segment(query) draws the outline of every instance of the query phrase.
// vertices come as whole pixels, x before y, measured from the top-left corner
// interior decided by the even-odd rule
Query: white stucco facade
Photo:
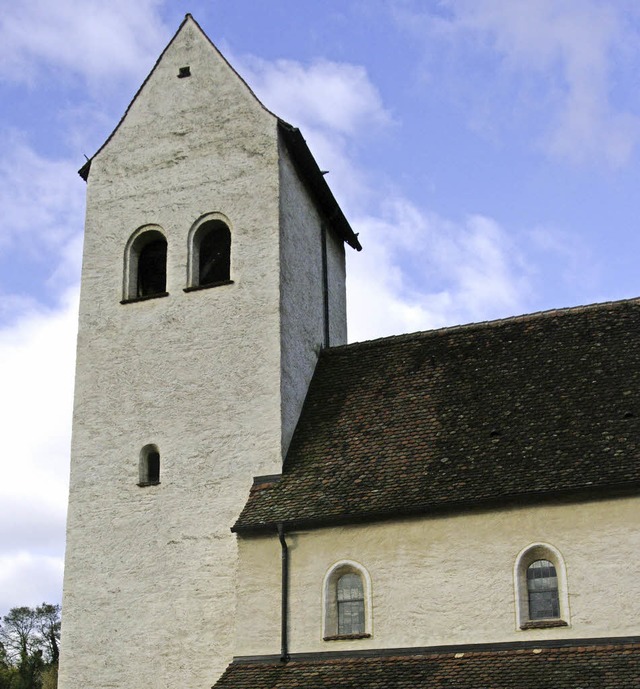
[[[543,639],[566,639],[638,635],[640,631],[640,569],[637,556],[640,545],[640,498],[631,498],[491,510],[288,533],[290,560],[289,643],[291,653],[489,643]],[[240,556],[236,654],[244,656],[280,653],[280,546],[277,535],[240,537]],[[568,599],[567,626],[522,630],[518,622],[514,565],[522,549],[541,543],[550,545],[560,553],[566,570],[566,589],[559,592]],[[342,560],[360,564],[371,580],[369,639],[323,641],[323,584],[327,572]]]
[[[92,158],[89,178],[78,343],[60,677],[60,689],[100,687],[210,687],[233,656],[237,555],[236,537],[229,532],[247,496],[253,476],[280,472],[284,447],[291,436],[322,341],[322,291],[309,292],[321,266],[319,214],[304,224],[294,206],[312,206],[279,145],[277,118],[263,107],[191,19],[187,18],[105,146]],[[189,231],[201,216],[212,213],[228,220],[231,236],[231,284],[188,292]],[[125,251],[133,232],[150,226],[167,238],[167,296],[128,303]],[[332,292],[335,339],[345,341],[344,255],[332,238]],[[150,444],[160,452],[160,484],[139,487],[139,451]],[[189,66],[191,77],[178,78],[180,67]]]

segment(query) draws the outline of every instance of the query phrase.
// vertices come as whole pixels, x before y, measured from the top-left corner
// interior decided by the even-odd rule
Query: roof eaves
[[[524,651],[536,649],[576,649],[636,646],[640,643],[640,636],[620,636],[526,640],[518,641],[455,644],[421,647],[410,647],[355,649],[340,651],[323,651],[290,653],[290,662],[319,662],[355,658],[394,658],[437,655],[452,655],[460,653],[499,653],[511,651]],[[237,664],[281,664],[281,655],[271,654],[272,655],[234,656],[232,663]]]
[[[362,246],[336,200],[320,169],[299,129],[278,118],[278,126],[288,151],[296,168],[306,183],[309,190],[328,221],[341,239],[358,251],[362,251]]]
[[[330,515],[298,519],[283,518],[266,522],[254,522],[242,523],[240,518],[231,528],[232,532],[244,535],[275,532],[279,524],[283,524],[286,530],[293,531],[350,525],[429,516],[435,517],[454,513],[560,502],[592,501],[630,496],[640,494],[640,481],[596,486],[582,486],[566,489],[512,494],[473,500],[454,501],[436,504],[430,503],[405,509],[350,514]]]

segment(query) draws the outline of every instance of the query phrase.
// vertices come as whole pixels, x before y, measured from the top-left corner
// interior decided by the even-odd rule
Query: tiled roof
[[[388,338],[329,349],[321,354],[280,479],[254,487],[234,530],[271,528],[276,522],[308,526],[418,513],[509,500],[519,501],[571,493],[637,489],[640,483],[640,299],[547,312],[485,323]]]
[[[400,689],[540,689],[546,687],[557,689],[637,689],[640,685],[640,643],[622,645],[571,647],[455,653],[428,653],[398,656],[356,657],[294,661],[285,664],[250,662],[232,663],[213,689]]]

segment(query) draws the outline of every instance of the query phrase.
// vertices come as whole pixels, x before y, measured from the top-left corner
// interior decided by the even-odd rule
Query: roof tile
[[[426,653],[418,650],[415,655],[354,657],[292,661],[286,664],[255,662],[236,662],[230,665],[213,689],[292,689],[299,686],[308,689],[340,688],[345,689],[377,688],[392,689],[538,689],[543,685],[560,689],[637,689],[640,684],[640,643],[622,645],[525,649],[454,653]]]

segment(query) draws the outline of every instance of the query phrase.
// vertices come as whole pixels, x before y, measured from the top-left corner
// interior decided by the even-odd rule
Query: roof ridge
[[[607,307],[617,307],[633,303],[640,304],[640,296],[625,299],[608,301],[567,307],[554,308],[490,320],[471,322],[447,326],[426,330],[381,337],[370,340],[363,340],[329,347],[323,350],[323,354],[337,353],[349,349],[365,348],[371,346],[389,345],[413,340],[417,340],[446,333],[468,330],[497,327],[511,323],[532,321],[551,316],[561,316],[603,309]]]

